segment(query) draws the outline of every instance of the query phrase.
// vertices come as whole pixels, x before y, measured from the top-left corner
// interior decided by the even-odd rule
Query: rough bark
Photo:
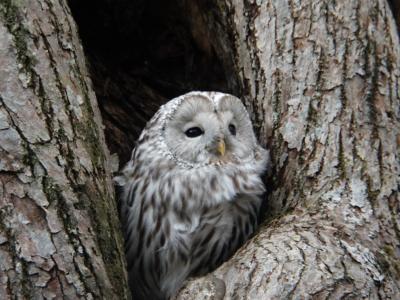
[[[105,145],[100,116],[85,65],[83,53],[70,12],[65,2],[48,0],[28,1],[1,0],[0,6],[0,299],[51,299],[55,298],[78,299],[83,298],[126,299],[128,295],[119,225],[110,173],[110,162]]]
[[[250,111],[261,142],[272,150],[272,177],[269,181],[268,210],[269,219],[254,237],[228,262],[208,276],[191,281],[180,293],[178,299],[275,299],[400,298],[399,146],[400,142],[399,80],[400,50],[394,19],[384,0],[324,1],[273,0],[269,1],[240,0],[182,1],[192,36],[196,46],[178,59],[189,57],[192,49],[197,49],[211,57],[203,60],[215,66],[214,50],[224,63],[227,89],[242,97]],[[104,141],[99,113],[85,65],[74,22],[64,1],[39,0],[33,1],[0,0],[0,299],[29,298],[90,298],[123,299],[128,297],[119,227],[110,177],[110,163]],[[136,91],[136,82],[118,85],[128,76],[115,76],[113,61],[110,74],[97,78],[101,99],[120,99]],[[131,126],[115,138],[116,127],[111,118],[107,121],[110,140],[119,146],[127,138],[131,143],[140,126]],[[132,97],[135,107],[141,107],[144,100],[160,88],[171,94],[169,80],[160,85],[157,79],[150,78],[156,85]],[[163,51],[175,48],[168,34],[153,47],[163,62],[182,50]],[[203,80],[194,80],[186,88],[214,88],[222,84],[204,85]],[[119,119],[118,107],[108,110],[114,103],[104,102],[104,111]],[[191,71],[207,79],[207,64]],[[179,81],[188,78],[175,71]],[[153,110],[158,100],[147,104]],[[129,57],[131,47],[121,53]],[[138,117],[137,125],[146,121]],[[130,145],[122,152],[129,153]],[[174,93],[184,89],[175,87]]]
[[[190,282],[176,299],[336,299],[345,298],[400,299],[400,254],[399,183],[400,105],[399,86],[400,48],[395,22],[387,2],[382,0],[328,1],[304,1],[286,0],[256,1],[218,0],[212,10],[202,10],[218,51],[232,59],[226,63],[231,64],[239,76],[245,102],[251,111],[262,142],[272,150],[272,178],[269,184],[268,213],[273,219],[263,225],[256,236],[237,252],[235,256],[210,275]],[[205,6],[203,1],[197,1],[199,7]]]

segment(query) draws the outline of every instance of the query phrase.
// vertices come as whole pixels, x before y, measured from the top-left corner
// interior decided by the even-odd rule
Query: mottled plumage
[[[132,158],[123,170],[123,174],[115,179],[123,188],[121,200],[121,215],[126,241],[126,251],[130,285],[136,299],[164,299],[171,296],[179,289],[186,278],[206,273],[228,258],[254,230],[264,188],[260,176],[266,169],[269,153],[257,143],[248,114],[239,99],[230,95],[212,92],[193,92],[171,100],[160,108],[144,129],[132,154]]]

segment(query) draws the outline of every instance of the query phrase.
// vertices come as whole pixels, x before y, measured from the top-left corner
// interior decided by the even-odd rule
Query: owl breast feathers
[[[253,232],[257,224],[257,217],[264,188],[260,175],[266,170],[269,153],[257,143],[247,111],[239,99],[231,95],[213,92],[192,92],[172,100],[162,106],[149,122],[140,137],[130,160],[116,180],[123,188],[121,199],[121,218],[124,229],[130,286],[135,299],[165,299],[175,294],[187,277],[203,274],[210,271],[228,258]]]

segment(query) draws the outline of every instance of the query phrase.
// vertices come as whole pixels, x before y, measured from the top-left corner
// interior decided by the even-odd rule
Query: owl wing
[[[196,234],[193,238],[192,249],[193,256],[190,276],[195,276],[202,275],[210,271],[221,264],[232,256],[237,249],[247,240],[250,235],[254,233],[258,220],[258,213],[262,201],[260,197],[253,194],[239,194],[231,201],[224,203],[212,208],[211,213],[205,212],[202,217],[201,232]]]

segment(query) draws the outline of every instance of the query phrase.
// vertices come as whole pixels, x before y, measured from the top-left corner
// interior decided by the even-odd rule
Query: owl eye
[[[197,137],[203,134],[204,132],[201,128],[197,127],[193,127],[188,129],[185,131],[186,136],[192,138]]]
[[[235,125],[231,124],[229,124],[228,128],[230,132],[232,135],[236,135],[236,129]]]

